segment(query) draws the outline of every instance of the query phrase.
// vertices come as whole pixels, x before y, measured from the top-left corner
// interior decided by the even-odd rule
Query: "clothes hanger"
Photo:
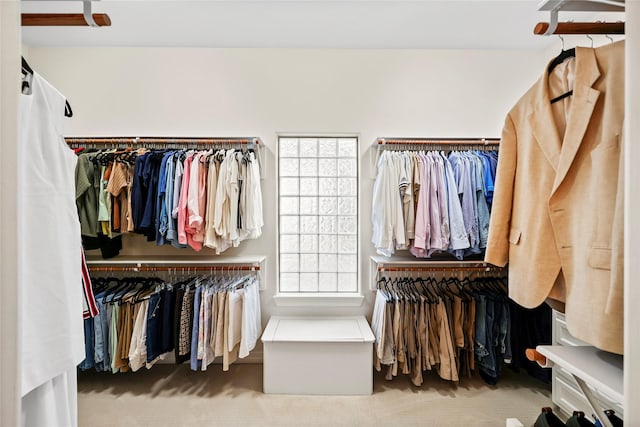
[[[408,277],[403,277],[401,280],[401,287],[407,299],[411,302],[417,302],[418,298],[414,291],[414,289]]]
[[[22,73],[26,76],[35,74],[34,72],[27,62],[24,57],[21,57],[22,67]],[[72,117],[73,113],[69,102],[65,99],[65,110],[64,115],[67,117]],[[24,91],[25,88],[29,87],[29,82],[22,80],[22,90]]]
[[[121,279],[120,280],[120,284],[114,291],[115,296],[112,298],[112,302],[117,302],[121,301],[126,294],[131,291],[131,289],[139,284],[141,278],[137,277],[126,277]]]
[[[437,285],[441,292],[441,294],[451,299],[455,296],[451,290],[450,290],[449,286],[448,279],[447,279],[443,277],[437,284]]]
[[[564,39],[560,34],[559,36],[561,43],[561,51],[559,55],[554,58],[551,62],[548,67],[548,74],[550,74],[556,67],[567,59],[575,56],[575,47],[567,50],[564,49]]]
[[[28,76],[33,75],[33,71],[23,56],[22,58],[22,72],[23,76],[22,87],[22,91],[23,93],[26,88],[29,88],[29,81],[25,79]]]
[[[429,277],[427,283],[427,285],[435,296],[435,303],[439,302],[442,296],[442,295],[439,288],[438,287],[437,281],[434,277]]]
[[[566,60],[566,59],[574,57],[575,58],[576,54],[575,47],[564,51],[564,39],[560,34],[559,37],[561,40],[562,46],[560,54],[554,58],[551,62],[548,67],[548,72],[549,76],[552,73],[553,69]],[[550,103],[553,104],[573,94],[573,90],[571,90],[550,100]]]
[[[458,280],[455,281],[455,284],[460,294],[460,297],[466,302],[470,301],[473,297],[473,295],[469,292],[470,291],[466,288],[472,283],[468,277],[464,277],[462,281]]]
[[[428,286],[422,278],[416,278],[418,279],[414,279],[419,283],[424,294],[427,299],[427,302],[431,304],[437,302],[437,296],[433,294],[432,293]]]
[[[147,298],[142,296],[142,294],[151,289],[155,285],[162,285],[163,281],[156,277],[148,277],[143,280],[141,288],[134,294],[133,301],[138,302],[142,300]]]

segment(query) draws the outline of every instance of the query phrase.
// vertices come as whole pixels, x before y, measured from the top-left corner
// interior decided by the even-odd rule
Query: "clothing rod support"
[[[97,27],[99,26],[93,18],[92,11],[92,5],[91,0],[84,0],[83,3],[83,14],[85,21],[89,27]]]
[[[556,31],[558,24],[558,15],[559,7],[561,6],[557,6],[557,7],[551,10],[550,13],[550,21],[548,25],[549,25],[545,32],[543,34],[549,36],[547,35],[552,35]]]
[[[572,374],[573,379],[575,380],[581,390],[588,401],[592,408],[597,414],[601,422],[604,427],[613,427],[612,423],[606,415],[603,409],[589,387],[583,379],[577,376]]]

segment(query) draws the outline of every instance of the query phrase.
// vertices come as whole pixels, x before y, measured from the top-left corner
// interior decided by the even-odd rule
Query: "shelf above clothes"
[[[560,11],[593,12],[624,12],[625,8],[625,0],[544,0],[538,6],[538,11],[548,11],[550,14],[549,22],[539,22],[534,29],[534,34],[541,35],[564,34],[624,34],[624,22],[609,23],[603,22],[574,22],[558,23],[558,15]]]
[[[539,3],[538,8],[539,11],[550,11],[554,10],[571,11],[582,11],[586,12],[593,11],[618,11],[616,12],[624,11],[625,5],[625,0],[606,0],[604,1],[598,0],[544,0]]]

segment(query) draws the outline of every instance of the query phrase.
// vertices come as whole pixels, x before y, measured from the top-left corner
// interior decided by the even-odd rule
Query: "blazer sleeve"
[[[509,114],[505,121],[500,144],[495,186],[487,246],[485,257],[485,262],[503,267],[507,264],[509,255],[509,239],[513,200],[513,193],[517,161],[517,139],[516,130],[512,119]]]

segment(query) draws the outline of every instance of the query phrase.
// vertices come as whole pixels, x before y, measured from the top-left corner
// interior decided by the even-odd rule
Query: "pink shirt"
[[[187,239],[185,227],[187,212],[187,203],[188,187],[190,172],[190,167],[193,154],[188,152],[183,164],[183,173],[179,196],[177,225],[178,229],[178,242],[181,244],[187,244]]]
[[[190,225],[194,230],[193,240],[199,242],[204,242],[205,238],[205,221],[207,202],[207,183],[208,171],[207,166],[208,164],[207,157],[210,152],[204,151],[195,156],[193,164],[197,163],[197,174],[191,178],[195,178],[195,185],[190,188],[189,201]],[[193,195],[191,193],[194,188],[197,194]],[[196,169],[193,169],[192,174],[193,174]]]
[[[182,244],[187,244],[197,251],[202,250],[202,243],[193,240],[194,229],[189,224],[189,215],[188,208],[190,184],[192,170],[191,167],[195,157],[193,152],[186,157],[184,164],[184,173],[182,181],[179,203],[178,218],[178,241]]]
[[[430,240],[430,235],[429,224],[430,226],[429,215],[430,211],[429,206],[429,193],[430,189],[429,178],[429,170],[426,158],[422,153],[416,157],[420,160],[420,188],[418,198],[415,226],[415,235],[414,244],[410,251],[415,257],[424,257],[425,251]]]

